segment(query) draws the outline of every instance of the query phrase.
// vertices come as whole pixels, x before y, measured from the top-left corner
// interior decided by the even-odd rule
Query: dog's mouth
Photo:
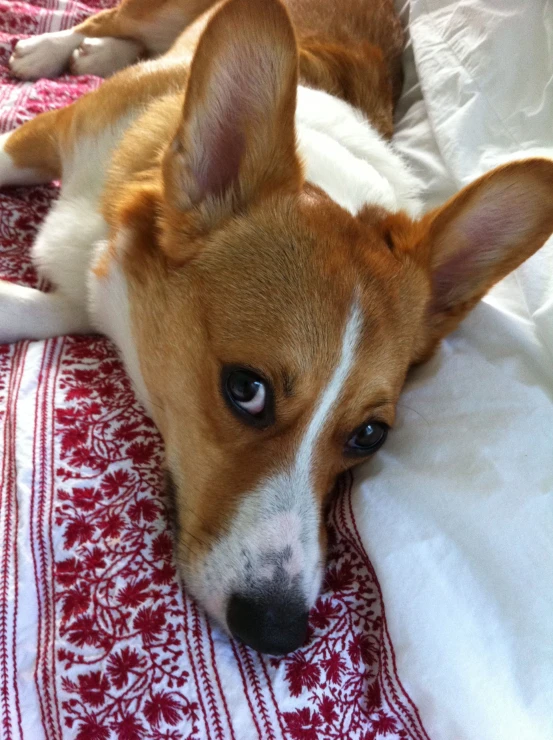
[[[164,474],[164,497],[167,516],[167,520],[173,535],[178,535],[179,526],[176,511],[176,500],[177,490],[173,475],[168,469],[165,469]]]

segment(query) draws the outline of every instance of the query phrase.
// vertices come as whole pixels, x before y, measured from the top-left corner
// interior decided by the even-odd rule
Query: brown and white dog
[[[0,282],[0,342],[100,331],[116,341],[138,395],[161,430],[176,491],[177,559],[188,589],[228,631],[256,649],[277,654],[295,650],[305,638],[308,611],[319,592],[325,559],[324,505],[338,475],[373,454],[385,440],[409,367],[426,359],[493,284],[535,252],[553,232],[553,162],[536,159],[509,164],[481,178],[439,209],[420,217],[414,179],[386,140],[391,135],[393,107],[401,86],[402,33],[390,0],[227,0],[125,0],[117,9],[101,12],[76,28],[20,41],[10,62],[13,73],[25,79],[58,74],[69,65],[74,72],[108,75],[143,57],[159,57],[132,65],[69,107],[42,115],[0,138],[0,186],[62,181],[61,195],[41,228],[32,255],[40,272],[54,287],[50,293]]]

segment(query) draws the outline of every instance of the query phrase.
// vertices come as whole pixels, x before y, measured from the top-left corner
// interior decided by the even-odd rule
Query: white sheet
[[[387,621],[402,682],[418,709],[431,740],[545,740],[553,737],[553,244],[552,240],[536,255],[494,290],[428,365],[414,373],[401,403],[399,422],[382,455],[359,476],[354,510],[384,594]],[[428,204],[433,205],[499,162],[538,152],[553,157],[553,7],[543,0],[412,0],[410,26],[420,86],[410,70],[395,143],[420,177]]]

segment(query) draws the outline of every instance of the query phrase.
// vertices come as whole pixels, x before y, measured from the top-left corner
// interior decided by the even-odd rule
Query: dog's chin
[[[201,575],[201,565],[194,567],[191,562],[190,553],[182,539],[177,515],[176,500],[178,490],[172,474],[167,468],[164,472],[164,495],[167,518],[174,544],[174,551],[177,573],[187,595],[193,598],[205,611],[208,615],[227,635],[231,635],[226,618],[226,604],[229,598],[219,589],[211,589],[207,594],[202,586]]]
[[[192,564],[184,547],[177,542],[175,547],[177,570],[179,577],[187,596],[191,597],[224,632],[231,634],[226,619],[226,608],[228,600],[228,596],[219,584],[212,584],[206,586],[201,562]]]

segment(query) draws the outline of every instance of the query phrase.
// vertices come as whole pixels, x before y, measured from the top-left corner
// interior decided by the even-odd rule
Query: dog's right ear
[[[242,208],[262,193],[281,188],[297,190],[301,182],[301,169],[296,150],[295,115],[298,74],[298,54],[294,31],[286,10],[279,0],[229,0],[211,19],[200,40],[192,62],[181,121],[175,138],[165,154],[163,169],[166,203],[172,214],[166,214],[166,221],[178,219],[178,213],[184,213],[192,233],[206,232],[231,213]],[[173,247],[166,243],[164,248],[174,260],[187,259],[172,239]]]
[[[415,252],[424,262],[430,278],[431,296],[427,315],[429,342],[431,346],[455,328],[459,323],[493,285],[517,267],[543,245],[553,232],[553,161],[542,159],[530,159],[511,163],[488,173],[468,186],[443,206],[428,214],[417,227],[419,233]]]

